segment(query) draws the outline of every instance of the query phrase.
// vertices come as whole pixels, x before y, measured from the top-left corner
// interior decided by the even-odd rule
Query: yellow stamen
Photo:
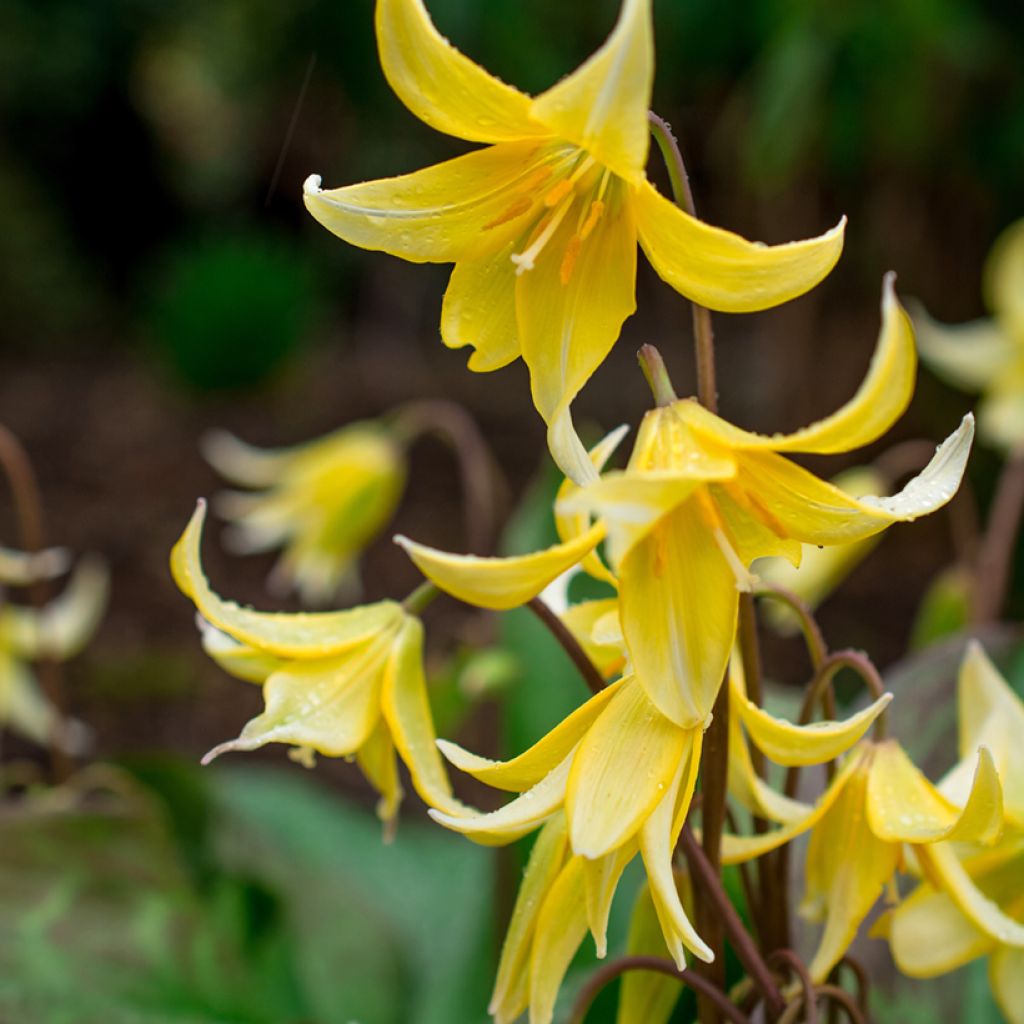
[[[516,198],[503,213],[490,222],[484,225],[484,230],[489,230],[509,222],[519,217],[529,211],[533,205],[534,201],[532,197],[528,195],[523,195]]]
[[[601,200],[596,200],[591,203],[589,214],[580,229],[578,237],[582,240],[586,240],[601,218],[605,210],[605,205]]]
[[[564,178],[555,185],[544,197],[544,205],[550,208],[556,206],[569,192],[573,191],[574,187],[573,181],[568,178]]]
[[[565,251],[560,269],[560,279],[563,286],[568,284],[576,264],[581,248],[583,239],[580,234],[574,234],[570,240]]]

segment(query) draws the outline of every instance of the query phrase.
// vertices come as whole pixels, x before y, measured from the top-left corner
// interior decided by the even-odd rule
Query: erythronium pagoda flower
[[[438,743],[448,760],[480,781],[521,795],[497,811],[473,816],[431,810],[435,820],[484,844],[512,842],[540,825],[565,833],[564,871],[572,873],[573,896],[559,895],[561,903],[577,905],[560,941],[558,957],[550,952],[551,938],[544,934],[545,915],[528,873],[519,902],[537,916],[537,938],[513,919],[502,962],[518,961],[526,944],[533,942],[535,963],[527,984],[503,983],[501,973],[494,998],[511,1021],[529,1002],[532,1024],[547,1024],[562,975],[589,925],[600,957],[605,955],[608,912],[621,872],[639,851],[644,864],[666,948],[680,967],[685,966],[684,946],[701,959],[712,959],[711,951],[693,928],[683,906],[674,877],[673,853],[692,798],[703,737],[703,728],[681,729],[655,709],[634,677],[627,675],[591,698],[524,754],[504,763],[474,755],[443,739]],[[739,713],[768,752],[784,751],[785,763],[816,764],[833,758],[856,743],[890,701],[888,694],[850,720],[797,727],[773,717],[743,699],[739,701]]]
[[[983,746],[962,767],[971,780],[962,805],[947,798],[920,773],[895,739],[865,741],[850,754],[830,785],[811,810],[774,831],[750,836],[723,835],[722,858],[725,864],[741,863],[776,849],[810,829],[802,914],[811,920],[824,922],[824,932],[808,969],[812,979],[821,983],[846,952],[860,925],[904,861],[904,845],[911,847],[920,863],[931,863],[935,856],[930,852],[948,841],[977,843],[991,846],[1001,835],[1004,823],[1002,789],[992,754]]]
[[[1024,704],[1005,682],[977,642],[970,643],[958,679],[960,757],[980,743],[989,747],[1002,782],[1007,829],[1001,841],[991,849],[941,843],[921,862],[925,880],[890,916],[885,924],[896,963],[903,972],[915,977],[931,977],[951,971],[978,957],[989,955],[989,973],[993,991],[1010,1024],[1024,1023],[1024,785],[1024,750],[1020,744],[1024,729]],[[939,784],[939,790],[952,799],[961,801],[967,777],[962,760]]]
[[[473,346],[470,369],[493,371],[522,356],[529,368],[534,403],[547,423],[550,450],[566,475],[583,482],[593,473],[573,426],[569,405],[609,351],[634,308],[637,241],[660,276],[682,294],[710,308],[734,312],[762,310],[807,292],[833,268],[842,248],[844,222],[817,239],[768,247],[698,221],[661,196],[645,177],[649,146],[648,112],[653,78],[652,0],[623,0],[619,20],[605,45],[573,73],[534,99],[503,83],[456,51],[434,28],[422,0],[376,0],[376,27],[381,63],[389,84],[410,110],[435,129],[488,147],[406,176],[323,191],[317,175],[305,182],[305,205],[317,220],[347,242],[414,261],[455,264],[442,309],[441,337],[449,347]]]
[[[381,796],[379,814],[388,823],[395,817],[401,797],[396,754],[405,762],[417,792],[429,804],[455,814],[466,811],[454,798],[437,748],[422,663],[423,630],[420,621],[396,602],[385,601],[344,611],[289,614],[263,613],[223,600],[212,591],[202,570],[199,551],[206,506],[202,501],[172,552],[171,565],[176,584],[194,603],[204,623],[204,647],[231,674],[262,685],[266,710],[246,725],[238,739],[217,746],[204,759],[204,763],[229,750],[253,750],[270,743],[285,743],[297,748],[300,759],[308,759],[315,752],[334,757],[353,757]]]
[[[305,603],[318,606],[328,603],[342,591],[353,595],[359,588],[355,559],[392,516],[404,486],[405,472],[403,449],[395,436],[379,423],[355,423],[312,442],[284,449],[262,450],[244,443],[225,431],[216,431],[204,439],[204,452],[211,465],[230,482],[254,491],[227,491],[216,498],[216,508],[232,525],[225,538],[234,551],[246,553],[285,547],[270,579],[278,590],[298,589]]]
[[[109,590],[109,577],[106,567],[96,559],[86,558],[79,563],[62,593],[40,609],[5,603],[0,607],[0,727],[8,728],[41,745],[54,744],[70,753],[80,744],[76,723],[63,720],[59,710],[41,690],[29,663],[40,660],[64,661],[78,654],[95,632],[106,609]],[[4,549],[0,554],[0,584],[22,586],[60,574],[67,566],[66,554],[58,548],[30,554]]]
[[[992,318],[947,327],[932,320],[922,308],[915,311],[914,321],[917,328],[922,358],[938,374],[957,387],[984,395],[978,409],[979,431],[988,442],[1007,449],[1014,449],[1024,444],[1024,219],[1007,228],[994,245],[984,269],[984,292]]]
[[[852,497],[784,458],[787,453],[837,454],[863,446],[879,438],[903,412],[912,394],[916,359],[910,321],[895,297],[891,275],[886,278],[882,304],[883,322],[871,367],[857,394],[835,414],[791,435],[764,436],[741,430],[687,398],[647,413],[626,471],[613,471],[563,497],[558,506],[564,542],[543,552],[504,560],[451,555],[399,538],[418,568],[441,589],[478,606],[503,609],[527,601],[607,539],[607,556],[618,587],[621,625],[633,672],[650,700],[664,716],[684,730],[706,725],[725,671],[735,635],[739,590],[753,585],[747,569],[756,558],[779,555],[798,565],[803,544],[826,546],[865,540],[896,522],[913,520],[948,503],[959,486],[973,437],[973,418],[968,414],[923,471],[893,497]]]

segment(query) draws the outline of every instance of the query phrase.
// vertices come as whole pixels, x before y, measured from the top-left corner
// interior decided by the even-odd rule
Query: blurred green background
[[[199,652],[190,609],[169,581],[165,558],[197,498],[217,487],[196,449],[202,431],[219,425],[263,445],[297,442],[417,396],[449,396],[477,415],[517,496],[544,466],[543,431],[521,366],[477,377],[439,343],[437,325],[446,272],[348,248],[304,214],[300,184],[315,171],[328,186],[413,170],[468,148],[419,124],[389,92],[376,61],[370,0],[5,0],[0,7],[0,324],[0,416],[24,441],[40,472],[53,541],[103,553],[114,565],[113,606],[97,642],[70,670],[72,710],[92,727],[95,756],[123,761],[129,775],[83,787],[81,819],[23,802],[4,810],[0,884],[0,1020],[16,1022],[478,1022],[494,963],[493,895],[519,868],[412,821],[395,848],[381,852],[366,796],[346,765],[324,763],[309,777],[277,751],[202,774],[187,765],[257,711],[258,693],[224,678]],[[882,273],[898,270],[900,289],[949,322],[981,315],[980,262],[1000,229],[1024,213],[1024,6],[1016,0],[738,0],[656,0],[657,73],[654,106],[678,131],[701,212],[709,221],[773,243],[813,235],[849,216],[845,257],[815,293],[765,315],[717,318],[722,411],[744,425],[774,432],[813,421],[852,394],[874,345]],[[537,92],[573,68],[603,40],[616,15],[613,0],[429,0],[437,24],[457,45],[506,80]],[[904,653],[922,590],[951,556],[947,522],[939,516],[895,531],[821,616],[834,643],[867,647],[883,667]],[[581,424],[636,423],[649,401],[633,353],[646,340],[661,346],[681,394],[694,389],[687,305],[642,268],[637,316],[577,404]],[[521,671],[501,711],[492,701],[468,725],[480,741],[523,747],[579,696],[572,673],[515,617],[502,627]],[[431,543],[460,548],[458,475],[442,447],[418,448],[398,529]],[[889,439],[945,437],[971,403],[922,370],[915,404]],[[210,572],[222,593],[267,607],[264,559],[229,560],[208,542]],[[417,582],[403,555],[383,541],[367,557],[368,598],[404,594]],[[431,611],[437,674],[479,623],[448,607]],[[510,544],[526,549],[550,527],[536,503],[520,515]],[[1000,462],[984,447],[972,459],[971,480],[984,506]],[[800,677],[799,645],[769,643],[781,679]],[[1,508],[2,543],[14,542],[14,519]],[[814,463],[831,476],[855,457]],[[458,726],[467,709],[455,699],[447,726]],[[450,941],[431,958],[423,953],[442,933]],[[982,1002],[985,986],[955,982]],[[14,758],[33,755],[12,741],[4,750]]]

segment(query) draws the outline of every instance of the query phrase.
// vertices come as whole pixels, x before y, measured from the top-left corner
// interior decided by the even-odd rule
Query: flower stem
[[[404,610],[411,615],[420,615],[441,593],[438,587],[430,581],[426,580],[414,589],[401,603]]]
[[[644,344],[638,351],[638,359],[643,373],[651,390],[657,406],[665,407],[678,400],[663,359],[659,351],[654,345]]]
[[[710,310],[692,301],[692,309],[699,401],[712,412],[717,412],[717,393],[713,331]],[[674,199],[677,205],[692,217],[696,217],[696,208],[686,169],[678,143],[668,123],[652,111],[648,115],[650,132],[657,144],[667,168]]]
[[[553,610],[538,596],[529,601],[527,606],[545,626],[567,654],[579,671],[589,689],[595,694],[599,693],[607,686],[606,682],[590,658],[571,632]]]
[[[1007,593],[1012,565],[1012,558],[1024,508],[1024,450],[1018,450],[1010,457],[1000,474],[984,534],[975,564],[973,614],[974,624],[985,624],[996,620],[1001,612]]]
[[[580,990],[568,1020],[570,1024],[584,1024],[588,1009],[603,988],[618,977],[630,971],[643,970],[655,972],[676,978],[682,983],[690,986],[713,1002],[727,1020],[736,1024],[750,1024],[749,1020],[735,1004],[731,1002],[724,992],[691,969],[679,970],[671,960],[654,956],[626,956],[610,962],[594,972]]]

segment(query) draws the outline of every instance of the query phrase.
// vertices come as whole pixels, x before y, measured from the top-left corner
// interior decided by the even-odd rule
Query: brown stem
[[[29,553],[40,551],[45,547],[45,535],[41,494],[31,462],[24,447],[14,433],[4,425],[0,423],[0,464],[8,479],[16,510],[22,549]],[[60,663],[51,658],[41,658],[36,665],[41,687],[62,720],[67,715],[67,704]],[[70,775],[71,765],[54,732],[49,738],[49,751],[52,773],[56,782],[62,782]],[[50,587],[46,581],[36,580],[29,586],[29,596],[33,607],[39,612],[46,604],[50,595]]]
[[[699,401],[712,412],[717,412],[717,393],[713,331],[710,310],[692,301],[692,309]],[[674,199],[677,205],[692,216],[696,218],[696,208],[686,169],[678,143],[668,123],[653,112],[649,112],[649,125],[651,133],[659,148],[667,168]]]
[[[696,991],[714,1003],[726,1019],[737,1024],[750,1024],[749,1020],[724,992],[691,969],[679,970],[671,960],[653,956],[628,956],[610,962],[594,972],[580,990],[568,1020],[570,1024],[584,1024],[587,1012],[596,997],[605,986],[623,974],[635,970],[644,970],[664,974],[692,987]]]
[[[800,981],[803,995],[804,1024],[818,1024],[818,1013],[813,981],[803,961],[790,948],[778,948],[768,958],[768,963],[782,963]]]
[[[830,984],[816,986],[815,992],[817,996],[840,1006],[845,1012],[851,1024],[869,1024],[869,1019],[866,1013],[861,1011],[853,997],[843,989],[838,986]]]
[[[768,1009],[773,1017],[781,1013],[785,1006],[785,1002],[768,967],[722,886],[718,871],[711,865],[688,824],[683,827],[680,843],[695,884],[699,883],[702,891],[714,909],[736,953],[748,974],[763,996]]]
[[[428,399],[408,403],[395,413],[394,423],[396,431],[408,441],[432,432],[450,444],[458,462],[465,508],[467,545],[476,554],[488,554],[496,538],[497,508],[496,495],[500,479],[493,456],[475,421],[461,406],[449,401]]]
[[[527,605],[558,642],[577,668],[590,690],[596,695],[606,687],[606,682],[590,658],[571,632],[553,610],[539,597],[534,597]]]
[[[870,980],[866,969],[858,960],[847,954],[836,965],[837,972],[844,967],[848,968],[854,975],[857,985],[857,1003],[864,1013],[868,1013],[868,996],[870,985]]]
[[[827,647],[820,629],[808,605],[796,594],[784,587],[762,581],[755,592],[755,596],[779,601],[787,605],[796,616],[806,645],[813,669],[817,671],[827,652]]]
[[[975,565],[974,582],[973,620],[977,626],[997,620],[1005,601],[1012,569],[1012,558],[1024,508],[1024,451],[1016,451],[1007,461],[999,478]]]

